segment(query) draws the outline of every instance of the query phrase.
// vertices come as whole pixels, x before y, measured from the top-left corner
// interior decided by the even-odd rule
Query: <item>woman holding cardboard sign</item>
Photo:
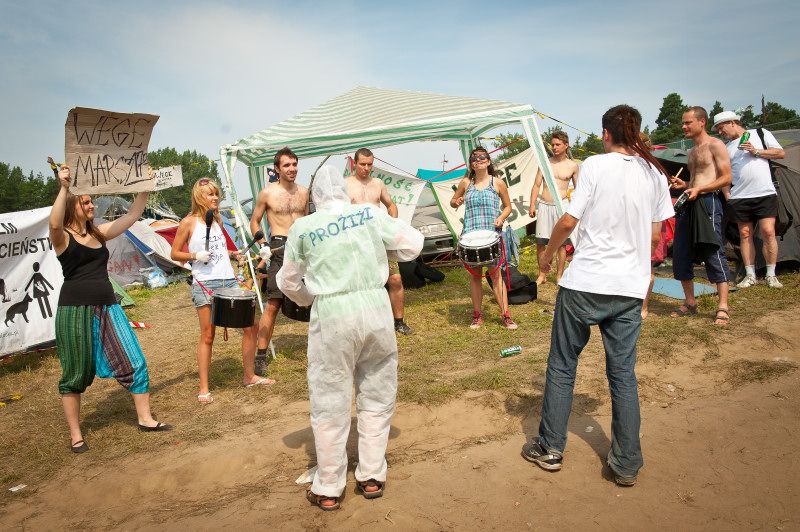
[[[79,420],[81,395],[97,375],[103,378],[113,377],[132,394],[137,414],[139,431],[146,432],[172,430],[172,426],[158,422],[151,416],[149,396],[149,379],[146,363],[137,339],[130,326],[126,315],[117,302],[107,271],[109,253],[105,243],[125,232],[142,215],[149,192],[138,193],[127,215],[98,227],[94,223],[94,206],[89,195],[74,196],[69,192],[70,172],[68,167],[62,165],[58,172],[61,187],[49,217],[49,236],[64,273],[64,279],[59,298],[55,321],[57,349],[62,368],[59,390],[70,431],[72,453],[83,453],[89,449],[82,436]]]

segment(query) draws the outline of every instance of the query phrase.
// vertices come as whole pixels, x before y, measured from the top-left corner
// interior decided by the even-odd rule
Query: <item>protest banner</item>
[[[532,222],[528,215],[531,190],[539,167],[533,152],[530,148],[500,163],[494,163],[494,167],[507,186],[512,207],[512,211],[506,221],[515,231]],[[464,205],[454,210],[450,205],[450,200],[455,192],[463,175],[453,179],[431,183],[435,193],[442,212],[448,225],[456,238],[460,235],[463,228]]]
[[[55,314],[63,277],[62,270],[49,239],[49,224],[50,206],[33,210],[0,214],[0,359],[10,354],[27,350],[35,346],[55,342]]]
[[[410,224],[419,198],[426,182],[416,177],[406,176],[375,166],[373,166],[369,177],[380,179],[386,187],[388,193],[398,209],[398,218]],[[345,167],[344,176],[347,177],[354,174],[351,164],[353,160],[349,160]]]
[[[72,176],[71,193],[79,194],[134,193],[153,189],[154,184],[148,173],[148,146],[151,135],[159,116],[139,113],[123,113],[80,107],[75,107],[69,111],[65,127],[65,159]]]
[[[179,164],[178,166],[173,166],[154,169],[155,176],[155,181],[154,190],[157,191],[169,188],[183,185],[182,172],[182,168]]]

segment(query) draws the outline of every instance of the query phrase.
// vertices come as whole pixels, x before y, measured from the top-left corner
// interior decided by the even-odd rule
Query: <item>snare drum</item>
[[[494,263],[502,258],[502,248],[500,236],[496,231],[488,230],[476,230],[461,235],[457,245],[457,256],[463,262],[471,266],[481,266]]]
[[[298,305],[288,297],[284,296],[282,306],[282,313],[287,317],[293,320],[304,322],[310,322],[310,307],[302,307]]]
[[[256,304],[256,295],[253,291],[235,288],[223,288],[212,291],[211,323],[216,326],[235,328],[246,328],[254,325]]]

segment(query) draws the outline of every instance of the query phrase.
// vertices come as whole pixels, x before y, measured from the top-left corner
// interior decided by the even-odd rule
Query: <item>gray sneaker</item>
[[[532,441],[523,445],[522,452],[522,456],[527,460],[536,464],[547,471],[559,471],[562,467],[562,454],[556,451],[550,451],[544,448],[540,443],[539,438],[532,438]]]
[[[757,284],[757,280],[753,275],[749,274],[747,274],[745,278],[739,283],[737,285],[738,288],[747,288],[753,286]]]
[[[413,335],[415,332],[415,330],[411,328],[403,321],[395,325],[395,331],[404,335]]]
[[[776,276],[769,276],[767,277],[766,278],[766,283],[768,287],[773,288],[783,288],[783,286],[780,282]]]
[[[627,487],[634,486],[637,480],[637,475],[627,477],[615,474],[615,483],[620,486]]]

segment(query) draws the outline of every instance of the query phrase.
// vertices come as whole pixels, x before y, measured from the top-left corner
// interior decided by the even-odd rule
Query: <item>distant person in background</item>
[[[727,149],[731,163],[732,181],[729,197],[725,207],[731,221],[736,222],[739,228],[741,252],[747,276],[736,286],[746,288],[757,284],[755,268],[755,247],[753,238],[754,224],[758,222],[763,242],[763,254],[766,264],[766,284],[771,288],[783,288],[775,273],[778,254],[778,245],[775,233],[775,222],[777,214],[777,193],[774,187],[768,160],[785,159],[785,152],[770,131],[761,128],[763,143],[758,129],[745,130],[741,123],[741,117],[730,111],[726,111],[716,115],[712,129],[716,129],[722,137],[728,140]],[[749,140],[742,142],[740,140],[745,132],[749,133]]]
[[[605,154],[588,157],[580,167],[580,177],[568,209],[555,226],[549,243],[543,254],[542,267],[546,273],[552,270],[551,260],[560,243],[578,226],[574,257],[563,277],[557,295],[538,437],[523,446],[522,457],[549,471],[560,471],[566,445],[579,355],[590,339],[592,326],[599,326],[605,350],[606,370],[612,402],[611,441],[607,462],[619,486],[634,486],[643,463],[640,441],[640,411],[635,370],[637,344],[641,328],[641,304],[646,294],[650,275],[650,258],[659,237],[661,222],[674,215],[665,172],[639,138],[641,114],[628,105],[619,105],[608,110],[602,117],[602,137]]]
[[[374,161],[374,155],[369,149],[361,148],[354,153],[355,174],[344,179],[352,204],[371,204],[378,206],[382,203],[387,209],[390,216],[394,218],[398,218],[398,210],[391,198],[383,181],[370,176]],[[393,312],[395,331],[405,335],[411,335],[416,332],[404,322],[404,298],[405,294],[398,262],[390,260],[389,264],[390,272],[387,284]]]
[[[557,208],[548,186],[542,187],[543,175],[540,167],[531,191],[529,217],[537,216],[536,225],[536,240],[537,258],[541,260],[541,255],[549,242],[552,231],[559,218]],[[578,164],[566,155],[569,147],[569,139],[567,133],[559,130],[552,133],[550,141],[552,150],[554,155],[549,160],[558,192],[565,210],[569,203],[568,196],[570,181],[576,186],[578,177]],[[556,261],[556,283],[560,282],[566,263],[566,241],[559,246]],[[546,282],[546,275],[541,270],[542,264],[539,260],[540,272],[536,282],[538,286]],[[537,198],[541,188],[541,201]]]
[[[213,401],[209,385],[209,374],[216,328],[211,322],[212,292],[219,288],[239,288],[233,268],[230,261],[244,259],[237,251],[228,251],[218,210],[220,195],[219,186],[209,178],[202,178],[195,183],[192,189],[192,209],[190,215],[181,220],[171,250],[171,259],[182,262],[191,261],[193,280],[191,287],[191,296],[197,311],[200,327],[200,340],[197,350],[199,382],[198,403],[207,404]],[[243,385],[249,387],[257,385],[271,385],[275,381],[254,374],[254,362],[258,327],[255,321],[253,325],[243,329],[242,350],[244,375]],[[205,217],[208,210],[213,212],[213,221],[209,234],[207,251]],[[188,252],[182,250],[188,242]]]
[[[137,414],[139,432],[172,431],[172,426],[156,421],[150,412],[149,378],[146,362],[137,339],[122,308],[118,305],[107,271],[109,253],[105,243],[123,233],[136,222],[144,210],[149,192],[138,193],[127,214],[99,227],[94,225],[94,206],[89,195],[73,196],[69,190],[71,178],[69,168],[63,164],[58,171],[60,188],[49,217],[49,237],[63,270],[64,280],[59,297],[55,321],[57,351],[62,368],[62,375],[58,387],[71,436],[71,452],[82,453],[89,450],[80,430],[80,411],[81,395],[93,381],[95,375],[105,378],[113,377],[132,394]]]
[[[472,231],[481,230],[491,230],[500,234],[504,222],[512,210],[507,187],[502,179],[497,178],[489,154],[484,147],[476,147],[471,153],[468,159],[469,169],[466,176],[461,180],[450,202],[451,208],[456,209],[465,204],[464,224],[462,236]],[[496,263],[489,266],[493,292],[501,312],[501,319],[504,326],[509,329],[517,329],[516,323],[511,319],[508,308],[506,285],[501,278],[501,258]],[[481,276],[470,275],[470,295],[473,306],[472,322],[470,328],[475,329],[480,328],[483,322],[482,305],[483,288]]]
[[[691,179],[687,182],[675,177],[670,178],[671,185],[678,190],[683,189],[689,194],[687,202],[701,201],[712,224],[718,245],[714,251],[702,257],[709,281],[716,284],[719,300],[713,323],[719,326],[727,326],[730,320],[728,297],[730,273],[722,242],[722,222],[723,208],[720,192],[731,185],[731,168],[726,147],[722,141],[708,135],[706,128],[708,117],[705,108],[694,106],[682,114],[682,128],[686,137],[694,141],[695,145],[688,153],[688,167]],[[692,235],[696,234],[690,223],[689,207],[676,217],[673,250],[673,274],[675,279],[680,281],[685,295],[685,302],[671,313],[670,317],[679,317],[697,313],[697,302],[694,293],[694,268],[693,257],[696,245]]]
[[[642,319],[646,319],[649,313],[649,300],[654,286],[655,272],[655,265],[663,262],[666,257],[668,243],[667,240],[667,222],[661,224],[661,229],[658,243],[651,257],[651,269],[650,282],[647,294],[643,302],[641,313]],[[652,149],[652,143],[650,138],[645,132],[640,132],[640,139],[649,153]]]

